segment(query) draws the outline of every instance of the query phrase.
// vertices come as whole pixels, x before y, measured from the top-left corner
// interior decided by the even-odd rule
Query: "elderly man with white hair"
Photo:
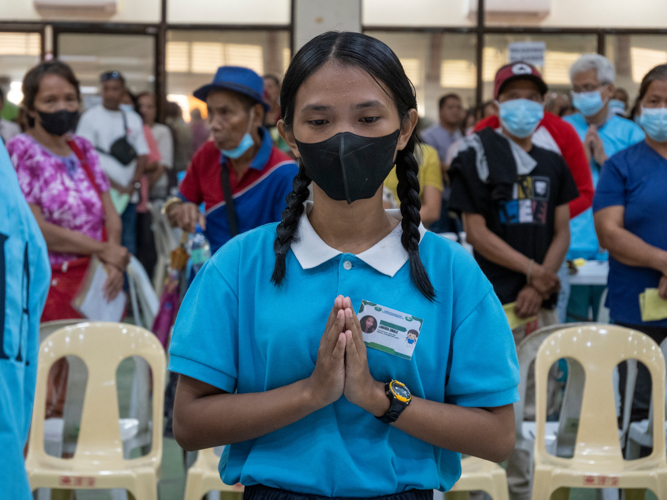
[[[644,132],[637,124],[617,115],[608,105],[614,93],[615,70],[613,64],[604,56],[597,54],[584,54],[570,67],[570,75],[573,91],[573,106],[580,112],[563,118],[574,127],[581,139],[588,157],[594,184],[596,187],[602,166],[608,157],[644,139]],[[571,220],[571,243],[567,259],[607,260],[607,253],[600,248],[595,231],[592,210],[589,209]],[[590,318],[588,311],[592,309],[592,318],[596,319],[600,300],[604,286],[572,286],[568,309],[568,319],[578,321]]]

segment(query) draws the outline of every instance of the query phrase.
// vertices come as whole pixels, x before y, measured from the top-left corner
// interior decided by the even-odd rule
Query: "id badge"
[[[423,323],[422,319],[374,303],[363,299],[358,314],[363,334],[363,339],[367,347],[400,357],[404,359],[411,360]]]

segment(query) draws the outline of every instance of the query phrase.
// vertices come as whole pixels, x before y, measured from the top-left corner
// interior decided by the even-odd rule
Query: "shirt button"
[[[349,261],[345,261],[343,264],[344,269],[346,270],[350,270],[353,266],[351,262]]]

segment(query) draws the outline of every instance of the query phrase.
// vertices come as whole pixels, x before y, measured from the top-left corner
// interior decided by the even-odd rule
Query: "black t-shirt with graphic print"
[[[491,194],[493,187],[481,181],[477,172],[475,151],[471,148],[460,153],[452,163],[450,208],[459,212],[480,214],[485,218],[487,227],[517,251],[541,264],[553,239],[556,207],[565,204],[578,197],[578,191],[568,166],[559,154],[534,146],[528,154],[538,163],[528,175],[519,176],[518,181],[513,187],[512,199],[508,201],[494,201]],[[526,275],[498,265],[475,252],[475,257],[480,267],[492,284],[502,304],[513,303],[526,283]],[[551,308],[555,306],[558,294],[554,294],[542,307]],[[487,158],[494,152],[486,151]]]

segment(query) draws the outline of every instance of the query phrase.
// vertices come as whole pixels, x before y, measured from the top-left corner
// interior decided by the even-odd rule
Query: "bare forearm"
[[[147,160],[147,156],[143,155],[138,157],[134,176],[132,182],[135,183],[139,181],[143,175],[146,169],[148,163]]]
[[[658,270],[664,274],[667,274],[667,252],[651,245],[629,231],[620,227],[608,227],[600,231],[598,227],[601,245],[608,250],[615,259],[624,264],[637,267],[646,267]]]
[[[485,409],[464,407],[436,402],[414,397],[412,402],[393,425],[408,434],[432,445],[457,452],[482,458],[496,463],[504,461],[514,447],[515,435],[513,426],[503,425],[506,419],[491,411]]]
[[[181,385],[189,383],[181,377],[175,403],[174,424],[174,434],[179,444],[186,450],[195,450],[230,444],[250,440],[271,433],[295,422],[319,409],[316,398],[312,397],[307,379],[276,389],[260,393],[238,394],[215,394],[194,399],[189,399],[187,389],[181,391]]]
[[[90,255],[102,252],[105,244],[78,232],[63,228],[47,222],[42,221],[38,223],[44,237],[49,250],[55,252],[72,253],[82,255]]]
[[[105,225],[107,232],[107,241],[119,245],[121,241],[122,223],[120,218],[114,206],[109,191],[102,193],[101,197],[105,214]]]
[[[554,237],[543,262],[543,266],[552,272],[557,273],[559,270],[567,254],[570,243],[570,235],[569,230],[557,233]]]
[[[529,267],[530,259],[513,248],[503,240],[485,227],[476,229],[470,238],[471,234],[466,226],[467,236],[467,242],[473,246],[474,250],[491,262],[520,273],[525,273]]]

